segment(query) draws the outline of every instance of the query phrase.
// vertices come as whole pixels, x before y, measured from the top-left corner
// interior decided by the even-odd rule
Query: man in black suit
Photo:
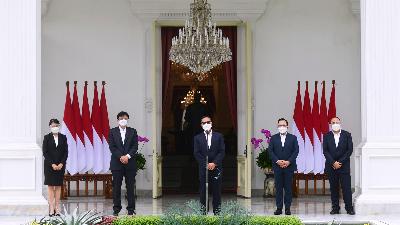
[[[204,131],[205,132],[200,133],[194,137],[194,155],[199,165],[200,197],[200,201],[204,208],[205,209],[204,214],[206,214],[208,210],[208,206],[206,206],[206,195],[209,195],[206,191],[206,168],[208,171],[208,175],[209,187],[211,187],[213,198],[213,212],[215,215],[220,213],[221,197],[222,171],[222,162],[224,158],[225,154],[225,147],[223,135],[219,133],[212,130],[212,122],[210,116],[204,116],[201,120],[201,125]],[[206,156],[208,156],[208,161],[206,164]]]
[[[323,152],[326,158],[325,171],[329,178],[331,196],[332,206],[332,210],[330,214],[340,214],[339,197],[339,183],[342,188],[343,197],[345,204],[345,208],[348,214],[353,215],[355,214],[352,202],[351,180],[350,169],[350,157],[353,151],[353,145],[351,133],[341,129],[341,120],[337,117],[331,118],[331,125],[332,131],[324,135],[323,140]]]
[[[296,136],[292,135],[287,132],[288,128],[288,122],[285,118],[278,119],[278,131],[280,132],[272,136],[270,141],[268,150],[270,157],[272,161],[275,181],[276,195],[276,204],[277,210],[273,213],[276,215],[282,214],[283,202],[283,196],[284,194],[285,214],[287,215],[291,215],[291,210],[290,210],[292,199],[292,182],[294,171],[298,170],[297,169],[296,160],[299,152],[299,148]]]
[[[137,131],[133,128],[127,127],[129,117],[128,113],[121,111],[117,116],[119,126],[111,129],[109,135],[109,147],[112,154],[110,164],[110,169],[112,173],[113,181],[113,215],[118,217],[118,214],[122,208],[121,203],[121,188],[123,177],[125,178],[128,202],[127,210],[129,215],[135,214],[135,203],[134,190],[135,178],[137,170],[135,159],[135,155],[138,149],[138,140]]]

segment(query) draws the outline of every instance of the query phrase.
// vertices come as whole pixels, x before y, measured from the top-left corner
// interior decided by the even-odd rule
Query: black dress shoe
[[[136,215],[136,212],[134,211],[128,211],[128,215]]]
[[[340,210],[338,209],[332,209],[330,212],[331,215],[340,214]]]
[[[291,215],[291,213],[290,209],[285,209],[285,215]]]
[[[281,215],[282,213],[282,209],[277,209],[274,213],[274,215]]]
[[[119,212],[114,211],[113,214],[113,216],[118,216]]]
[[[355,215],[355,213],[354,209],[350,209],[352,210],[348,210],[347,213],[347,214],[351,215]]]

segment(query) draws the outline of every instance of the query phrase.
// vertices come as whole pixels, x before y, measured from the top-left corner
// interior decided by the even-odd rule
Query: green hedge
[[[291,216],[251,216],[245,225],[302,225],[301,221],[297,217]],[[135,217],[123,217],[113,221],[113,225],[163,225],[161,216],[137,216]],[[228,223],[221,222],[221,217],[209,216],[192,216],[186,217],[177,218],[177,224],[188,225],[223,225]]]

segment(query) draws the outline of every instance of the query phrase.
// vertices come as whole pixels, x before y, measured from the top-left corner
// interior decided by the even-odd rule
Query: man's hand
[[[284,162],[286,161],[282,160],[278,160],[277,163],[281,168],[284,168]]]
[[[335,161],[333,165],[333,167],[336,171],[336,169],[340,169],[342,167],[342,163],[341,163],[337,161]]]
[[[214,170],[216,166],[216,164],[214,163],[208,163],[208,170]]]
[[[57,165],[55,164],[53,164],[51,165],[53,170],[58,170],[57,167]]]
[[[287,168],[290,164],[290,161],[283,161],[283,168]]]
[[[124,155],[126,156],[121,156],[120,159],[121,163],[126,164],[127,164],[129,159],[128,156]]]
[[[57,165],[57,169],[60,170],[63,168],[63,164],[61,163]]]

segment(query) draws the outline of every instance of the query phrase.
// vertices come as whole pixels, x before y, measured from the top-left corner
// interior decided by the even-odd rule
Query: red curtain
[[[236,132],[237,130],[237,27],[231,26],[226,27],[221,27],[223,34],[223,36],[229,38],[230,44],[230,48],[232,52],[232,60],[228,62],[224,63],[224,69],[227,86],[226,88],[227,92],[229,108],[233,126]]]
[[[169,104],[170,106],[172,94],[170,78],[171,62],[169,59],[169,52],[172,45],[172,39],[173,37],[178,35],[179,33],[179,28],[177,27],[162,27],[161,30],[162,52],[162,94],[163,92],[162,104],[163,114],[167,111]]]

